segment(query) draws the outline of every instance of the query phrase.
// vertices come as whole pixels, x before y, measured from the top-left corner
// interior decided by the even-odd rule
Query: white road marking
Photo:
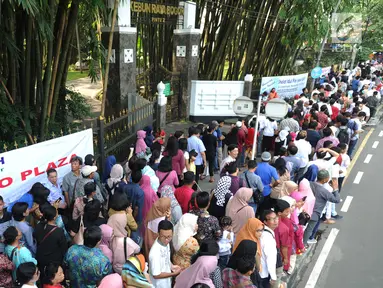
[[[382,137],[383,136],[383,132],[382,130],[379,134],[379,137]]]
[[[315,287],[320,275],[325,263],[333,245],[339,231],[338,229],[334,228],[332,228],[319,257],[315,265],[305,286],[305,288],[313,288]]]
[[[359,184],[361,180],[364,173],[364,172],[359,171],[357,174],[353,183],[355,184]]]
[[[370,161],[373,155],[372,154],[368,154],[365,159],[364,162],[364,163],[368,164]]]
[[[353,201],[353,196],[347,196],[341,209],[341,212],[347,212],[350,206],[352,199]]]
[[[374,147],[374,149],[378,147],[379,143],[379,141],[375,141],[372,146],[373,149]]]

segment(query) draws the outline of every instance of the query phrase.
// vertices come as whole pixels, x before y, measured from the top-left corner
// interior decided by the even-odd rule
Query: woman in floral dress
[[[191,256],[198,252],[199,248],[198,241],[193,237],[196,233],[198,228],[197,222],[198,216],[189,213],[185,213],[181,218],[177,224],[174,229],[174,233],[173,244],[175,251],[173,258],[174,265],[178,265],[183,269],[188,268],[191,264],[190,262]]]

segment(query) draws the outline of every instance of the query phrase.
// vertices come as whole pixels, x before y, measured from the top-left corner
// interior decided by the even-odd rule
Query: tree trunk
[[[59,29],[58,34],[56,38],[56,51],[53,63],[52,73],[52,77],[50,85],[49,96],[47,106],[47,114],[45,128],[43,133],[44,135],[47,131],[49,124],[53,103],[53,99],[55,86],[57,75],[61,49],[62,42],[66,19],[67,10],[62,10]]]
[[[76,32],[76,38],[78,53],[78,60],[80,64],[80,73],[83,73],[82,65],[81,52],[80,43],[79,34],[78,25],[76,21],[76,28],[75,26]]]
[[[79,5],[78,1],[72,1],[70,13],[68,18],[68,22],[62,52],[60,55],[60,60],[58,68],[57,77],[54,90],[53,103],[52,108],[51,119],[54,120],[55,118],[57,106],[58,98],[60,90],[61,84],[61,79],[62,79],[69,49],[75,31],[75,27],[77,22],[77,18],[79,9]]]
[[[101,112],[100,119],[104,119],[103,118],[105,114],[105,109],[108,81],[109,73],[110,59],[112,51],[113,40],[115,24],[116,23],[117,13],[119,5],[119,0],[115,0],[114,3],[114,8],[113,12],[111,28],[109,36],[108,51],[106,62],[105,73],[103,89]]]
[[[41,111],[42,111],[40,119],[40,137],[43,141],[45,138],[45,129],[47,113],[48,108],[49,92],[49,86],[51,79],[52,70],[53,54],[53,45],[54,47],[53,41],[54,41],[53,37],[48,41],[47,52],[46,64],[44,76],[42,95],[42,107]],[[55,4],[55,0],[49,0],[50,20],[51,27],[55,26],[54,25],[55,15],[54,10]]]
[[[27,126],[29,125],[30,121],[30,102],[31,72],[31,58],[32,32],[33,20],[32,16],[27,16],[27,27],[26,38],[25,59],[25,83],[24,94],[25,92],[24,107],[23,111],[24,113],[24,120]]]

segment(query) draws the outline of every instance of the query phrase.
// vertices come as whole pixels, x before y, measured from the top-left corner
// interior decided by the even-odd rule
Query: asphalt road
[[[321,229],[325,228],[321,238],[316,245],[314,254],[300,280],[293,288],[333,288],[337,287],[358,288],[383,287],[383,274],[381,266],[383,262],[382,238],[383,238],[381,209],[383,201],[383,195],[382,191],[383,181],[379,183],[379,179],[383,179],[383,124],[378,124],[370,135],[365,135],[366,141],[361,148],[360,153],[349,175],[341,194],[343,202],[337,205],[337,212],[345,217],[333,225],[321,225]],[[341,212],[343,205],[348,206],[345,202],[349,202],[348,212]]]

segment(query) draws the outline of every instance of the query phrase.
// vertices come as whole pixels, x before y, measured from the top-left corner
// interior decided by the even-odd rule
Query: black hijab
[[[250,255],[255,257],[256,256],[257,248],[257,243],[251,240],[242,240],[239,244],[237,248],[235,250],[228,263],[227,267],[233,269],[237,269],[237,260],[245,255]]]

